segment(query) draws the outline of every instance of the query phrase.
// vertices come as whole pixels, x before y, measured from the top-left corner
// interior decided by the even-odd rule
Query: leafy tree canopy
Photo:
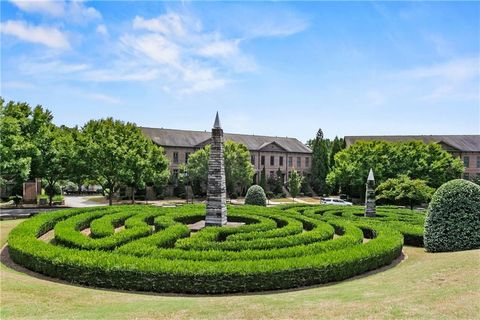
[[[289,191],[292,197],[292,198],[296,198],[299,195],[303,179],[303,177],[302,176],[298,174],[296,170],[292,170],[288,182],[289,187]]]
[[[402,174],[414,179],[425,180],[430,187],[437,188],[445,182],[458,177],[463,171],[463,165],[460,159],[455,158],[437,144],[426,144],[420,141],[397,142],[375,141],[359,141],[348,148],[337,153],[335,157],[335,166],[327,176],[327,182],[331,185],[338,185],[342,191],[357,197],[362,193],[369,169],[373,168],[377,184],[381,183],[390,178],[395,178]]]
[[[250,154],[247,148],[244,144],[238,143],[231,141],[226,141],[224,147],[224,155],[227,192],[230,194],[234,193],[236,187],[246,188],[251,184],[254,173],[253,165],[250,162]],[[188,174],[188,178],[193,182],[206,186],[208,175],[208,162],[210,154],[210,145],[207,145],[205,148],[201,149],[190,155],[185,169]]]
[[[409,205],[412,210],[414,205],[425,203],[430,201],[435,189],[428,186],[425,180],[417,179],[411,179],[405,175],[401,175],[397,178],[391,178],[380,184],[376,190],[377,195],[376,200],[384,200],[385,202],[403,205]]]

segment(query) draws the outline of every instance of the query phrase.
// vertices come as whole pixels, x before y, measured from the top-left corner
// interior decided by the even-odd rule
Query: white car
[[[335,198],[323,198],[324,199],[320,202],[323,204],[336,205],[346,206],[349,206],[354,205],[350,202],[348,202],[341,199]]]

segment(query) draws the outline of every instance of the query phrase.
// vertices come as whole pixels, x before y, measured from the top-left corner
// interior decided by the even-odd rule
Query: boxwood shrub
[[[266,206],[266,203],[267,199],[265,193],[265,192],[261,186],[257,185],[253,185],[251,186],[250,186],[247,192],[245,200],[245,204],[249,205]]]
[[[443,185],[435,192],[429,205],[427,217],[425,223],[425,237],[424,241],[426,250],[431,252],[464,250],[480,248],[480,186],[469,181],[460,179],[456,179],[448,182]]]

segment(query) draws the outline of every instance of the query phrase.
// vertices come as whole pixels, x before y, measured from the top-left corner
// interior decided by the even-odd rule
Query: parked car
[[[348,202],[344,200],[336,198],[323,198],[321,202],[323,204],[338,205],[345,206],[349,206],[354,205],[350,202]]]

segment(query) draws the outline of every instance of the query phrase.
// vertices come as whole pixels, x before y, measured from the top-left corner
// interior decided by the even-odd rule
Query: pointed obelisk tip
[[[368,175],[367,181],[374,181],[374,176],[372,168],[371,168]]]
[[[215,120],[213,128],[215,129],[219,129],[221,128],[221,124],[220,123],[218,111],[217,111]]]

